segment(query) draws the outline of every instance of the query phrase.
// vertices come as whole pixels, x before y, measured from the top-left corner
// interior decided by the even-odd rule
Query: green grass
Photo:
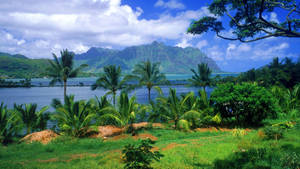
[[[243,137],[234,137],[231,132],[184,132],[172,130],[158,129],[144,130],[140,132],[150,134],[158,138],[154,147],[159,150],[164,156],[160,162],[155,162],[151,165],[155,168],[212,168],[213,164],[216,159],[225,159],[235,152],[252,147],[279,147],[287,152],[293,152],[300,153],[300,128],[298,124],[296,127],[286,132],[283,139],[278,141],[271,140],[269,141],[263,140],[258,137],[257,130],[253,130]],[[23,143],[19,144],[14,144],[0,148],[0,168],[45,168],[49,169],[56,168],[110,168],[115,169],[123,167],[121,151],[126,144],[139,142],[128,135],[125,139],[114,140],[110,139],[104,141],[100,139],[74,139],[66,137],[62,137],[54,141],[47,145],[43,145],[38,143],[27,144]]]

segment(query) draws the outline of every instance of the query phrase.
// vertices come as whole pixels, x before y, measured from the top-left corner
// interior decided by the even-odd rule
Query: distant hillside
[[[1,53],[0,51],[0,77],[22,78],[31,77],[43,77],[45,74],[45,70],[46,68],[49,64],[47,60],[45,59],[30,59],[22,55],[16,54],[18,55],[13,55],[6,53]]]
[[[197,64],[202,63],[208,63],[209,67],[215,72],[219,72],[221,71],[215,62],[215,61],[208,57],[202,52],[199,49],[190,47],[186,48],[167,46],[162,43],[154,42],[152,44],[128,47],[123,50],[116,50],[100,48],[96,48],[92,47],[85,53],[75,56],[77,64],[85,63],[89,65],[88,72],[99,72],[103,66],[113,64],[121,66],[122,70],[125,72],[130,72],[136,63],[143,61],[149,60],[153,62],[160,62],[162,72],[167,73],[191,73],[190,68],[196,68]]]
[[[91,47],[85,54],[75,55],[75,66],[86,62],[89,66],[81,76],[90,76],[95,73],[99,73],[104,66],[114,64],[120,66],[125,73],[130,73],[135,64],[148,60],[161,63],[161,71],[165,73],[191,73],[190,68],[196,68],[197,64],[202,63],[208,63],[209,67],[215,72],[221,72],[215,61],[208,57],[198,49],[189,47],[187,48],[183,48],[167,46],[162,43],[154,42],[152,44],[129,47],[122,50],[117,50]],[[13,55],[6,53],[0,53],[0,77],[21,78],[32,77],[30,78],[39,77],[44,77],[46,68],[49,66],[47,59],[31,59],[19,54]]]

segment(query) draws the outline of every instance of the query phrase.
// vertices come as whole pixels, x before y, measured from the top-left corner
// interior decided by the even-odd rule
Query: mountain
[[[16,78],[42,77],[45,76],[45,70],[46,68],[49,64],[47,60],[45,59],[30,59],[23,55],[18,54],[14,55],[13,55],[6,53],[1,53],[0,51],[0,76]]]
[[[215,61],[208,57],[202,52],[199,49],[190,47],[184,48],[177,47],[167,46],[161,43],[155,41],[151,44],[128,47],[122,50],[118,50],[99,48],[92,47],[85,53],[75,56],[76,63],[79,64],[85,63],[89,65],[87,71],[92,72],[100,72],[102,67],[104,66],[113,64],[121,66],[122,70],[126,73],[128,73],[133,69],[134,65],[143,61],[149,60],[153,62],[161,62],[161,71],[165,73],[191,73],[190,68],[196,68],[197,64],[202,63],[207,63],[210,68],[215,72],[219,72],[221,71]]]

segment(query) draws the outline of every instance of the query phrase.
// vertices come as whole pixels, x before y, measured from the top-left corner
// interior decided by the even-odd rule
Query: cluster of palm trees
[[[59,129],[62,133],[76,137],[80,137],[85,135],[99,125],[104,125],[111,124],[122,127],[131,124],[137,120],[148,118],[148,121],[174,121],[175,128],[179,128],[178,123],[186,124],[190,127],[195,127],[201,117],[209,115],[207,99],[205,91],[205,87],[210,85],[210,77],[211,71],[205,63],[198,66],[198,72],[192,69],[194,75],[191,80],[193,86],[200,86],[204,89],[200,95],[200,97],[196,97],[192,92],[180,97],[176,96],[176,89],[170,89],[169,96],[164,96],[158,85],[168,84],[166,77],[159,69],[159,63],[152,63],[148,61],[135,65],[131,75],[122,76],[121,68],[114,65],[105,66],[103,72],[90,89],[94,90],[101,88],[108,91],[104,96],[94,98],[87,101],[83,100],[76,101],[73,95],[67,95],[67,79],[76,77],[81,70],[88,66],[83,64],[76,68],[74,66],[74,54],[66,50],[62,50],[59,58],[53,53],[53,60],[49,60],[50,66],[48,69],[48,74],[52,79],[49,85],[53,85],[58,82],[62,83],[64,88],[64,100],[63,104],[60,100],[53,99],[52,106],[56,111],[49,116],[48,106],[41,108],[38,112],[36,104],[14,105],[14,109],[9,110],[2,103],[0,107],[0,126],[1,142],[7,142],[12,136],[17,135],[22,129],[26,134],[45,129],[47,125],[47,121],[51,119],[56,121]],[[131,90],[143,86],[147,86],[149,105],[144,105],[138,104],[135,96],[129,97],[127,92]],[[151,99],[151,91],[153,87],[158,91],[159,96],[154,103]],[[107,95],[112,95],[112,105]],[[121,91],[117,101],[117,91]]]

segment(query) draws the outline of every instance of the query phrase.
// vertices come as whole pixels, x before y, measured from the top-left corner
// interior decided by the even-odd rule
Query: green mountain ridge
[[[118,50],[92,47],[86,53],[80,54],[75,54],[75,66],[84,63],[88,64],[89,66],[81,76],[89,76],[94,73],[98,73],[102,71],[103,66],[114,64],[120,66],[125,73],[130,73],[136,63],[143,61],[149,60],[153,62],[160,62],[161,66],[160,68],[162,72],[175,74],[186,73],[191,73],[190,68],[196,68],[197,64],[202,63],[208,63],[209,67],[215,72],[222,72],[215,61],[208,57],[198,49],[189,47],[185,48],[167,46],[162,43],[154,42],[151,44],[128,47],[122,50]],[[31,59],[23,55],[17,54],[14,55],[0,52],[0,78],[31,78],[46,77],[46,69],[49,65],[48,59]]]
[[[215,61],[210,58],[205,54],[198,49],[190,47],[184,48],[169,46],[154,41],[152,44],[141,45],[137,46],[128,47],[122,50],[118,50],[92,47],[85,53],[75,56],[75,61],[79,64],[85,63],[89,65],[87,71],[92,72],[100,72],[102,67],[108,65],[113,64],[121,66],[125,73],[129,73],[133,69],[134,65],[142,61],[149,60],[153,62],[160,62],[161,66],[160,68],[162,72],[167,73],[190,73],[190,69],[196,67],[200,63],[207,63],[210,68],[215,72],[222,72],[218,66]]]

